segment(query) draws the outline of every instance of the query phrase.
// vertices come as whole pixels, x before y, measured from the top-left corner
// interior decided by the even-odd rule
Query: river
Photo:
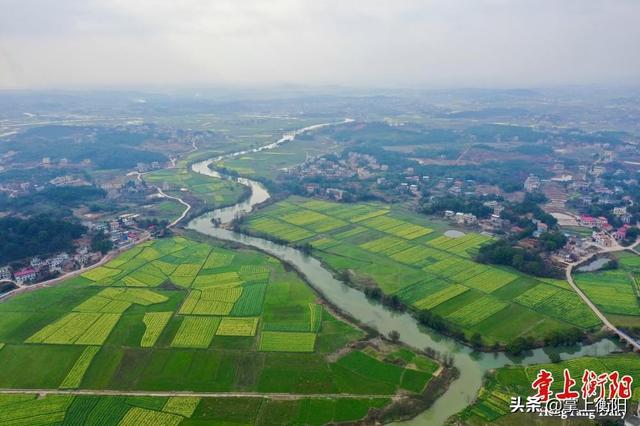
[[[386,335],[393,330],[399,331],[402,342],[414,348],[423,349],[427,347],[453,356],[454,364],[460,371],[460,376],[428,410],[402,425],[442,425],[447,418],[465,408],[474,398],[481,385],[483,376],[488,370],[511,364],[529,364],[550,362],[549,353],[556,352],[562,360],[588,355],[601,356],[620,349],[613,340],[605,339],[591,345],[578,345],[573,347],[532,350],[527,356],[512,357],[502,353],[478,353],[452,339],[419,325],[410,314],[393,312],[378,303],[367,299],[361,291],[352,288],[340,281],[316,259],[296,249],[260,238],[250,236],[214,226],[212,220],[217,219],[222,223],[229,223],[236,215],[250,213],[256,205],[269,199],[269,193],[260,183],[244,178],[236,178],[239,183],[249,186],[253,192],[248,199],[236,205],[206,213],[189,222],[188,228],[218,239],[235,242],[261,250],[294,266],[312,287],[322,294],[327,301],[352,317]],[[209,166],[212,162],[242,154],[235,153],[193,164],[192,169],[196,172],[215,177],[222,177],[217,172],[210,170]],[[328,123],[298,130],[287,135],[294,135],[285,142],[292,142],[297,135],[309,130],[336,123]],[[251,152],[272,148],[284,142],[281,138],[278,142],[252,150]]]

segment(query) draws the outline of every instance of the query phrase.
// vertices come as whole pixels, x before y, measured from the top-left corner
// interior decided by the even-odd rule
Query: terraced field
[[[265,393],[265,398],[202,399],[196,398],[52,396],[37,400],[28,396],[0,397],[0,423],[9,424],[69,423],[74,424],[178,424],[184,422],[252,423],[290,417],[293,423],[303,417],[310,424],[361,419],[370,408],[388,403],[388,397],[401,390],[420,393],[438,366],[428,370],[412,364],[402,365],[389,361],[384,354],[370,355],[373,374],[358,378],[357,387],[344,377],[360,374],[343,365],[342,358],[328,360],[327,355],[362,337],[364,333],[330,315],[302,279],[271,257],[249,250],[231,250],[178,237],[145,243],[125,253],[103,266],[56,286],[19,295],[0,304],[0,388],[128,390],[142,391],[235,392]],[[380,395],[380,398],[325,399],[299,398],[291,401],[291,413],[278,401],[269,400],[268,393]],[[384,374],[390,367],[402,374],[388,378]]]
[[[491,240],[488,236],[471,233],[455,238],[444,236],[445,225],[399,208],[376,204],[356,204],[336,203],[299,197],[291,197],[249,215],[247,231],[299,244],[309,243],[313,249],[313,254],[337,271],[349,270],[356,284],[367,285],[376,284],[386,295],[396,295],[401,301],[417,310],[428,310],[438,315],[469,337],[476,333],[480,334],[486,344],[502,343],[507,344],[518,337],[530,336],[536,339],[543,339],[551,333],[567,331],[576,328],[587,330],[597,327],[600,323],[597,318],[564,281],[532,278],[512,269],[480,264],[473,261],[473,256],[481,245]],[[319,231],[318,223],[332,223],[325,229]],[[269,331],[288,331],[287,329],[269,327]]]

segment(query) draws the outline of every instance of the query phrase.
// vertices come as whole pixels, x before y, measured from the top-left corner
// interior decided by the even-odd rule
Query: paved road
[[[161,397],[184,396],[211,398],[260,398],[283,399],[326,398],[340,398],[349,399],[372,398],[392,398],[397,395],[385,395],[377,394],[373,395],[340,393],[336,394],[311,394],[277,393],[239,392],[200,392],[178,391],[137,391],[103,390],[67,389],[20,389],[0,388],[0,394],[26,394],[47,395],[51,394],[64,395],[82,395],[105,396],[144,396]]]
[[[584,261],[586,259],[582,259],[567,265],[565,272],[566,279],[574,290],[582,299],[603,323],[605,327],[617,335],[623,340],[633,347],[635,351],[640,351],[640,343],[612,324],[598,308],[575,283],[572,276],[573,268]],[[634,248],[640,243],[640,239],[631,246],[626,248],[618,245],[608,248],[603,249],[596,254],[608,253],[625,250],[629,250],[637,254],[640,254]]]

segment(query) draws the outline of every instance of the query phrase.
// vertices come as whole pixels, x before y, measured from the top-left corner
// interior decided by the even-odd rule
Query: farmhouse
[[[527,192],[531,192],[536,191],[540,189],[541,183],[540,178],[532,174],[527,177],[527,178],[524,183],[524,188]]]
[[[0,280],[11,280],[12,278],[12,273],[10,267],[6,266],[8,267],[4,267],[0,268]]]
[[[21,284],[28,281],[32,281],[36,279],[37,275],[37,273],[35,269],[31,268],[26,268],[19,271],[14,274],[15,280],[17,282]]]

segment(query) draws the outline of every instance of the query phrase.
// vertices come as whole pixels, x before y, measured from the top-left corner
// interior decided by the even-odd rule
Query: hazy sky
[[[640,84],[640,0],[360,0],[0,0],[0,88],[162,85],[190,86],[230,84],[277,84],[281,83],[395,86],[460,87],[491,87],[605,83]]]

